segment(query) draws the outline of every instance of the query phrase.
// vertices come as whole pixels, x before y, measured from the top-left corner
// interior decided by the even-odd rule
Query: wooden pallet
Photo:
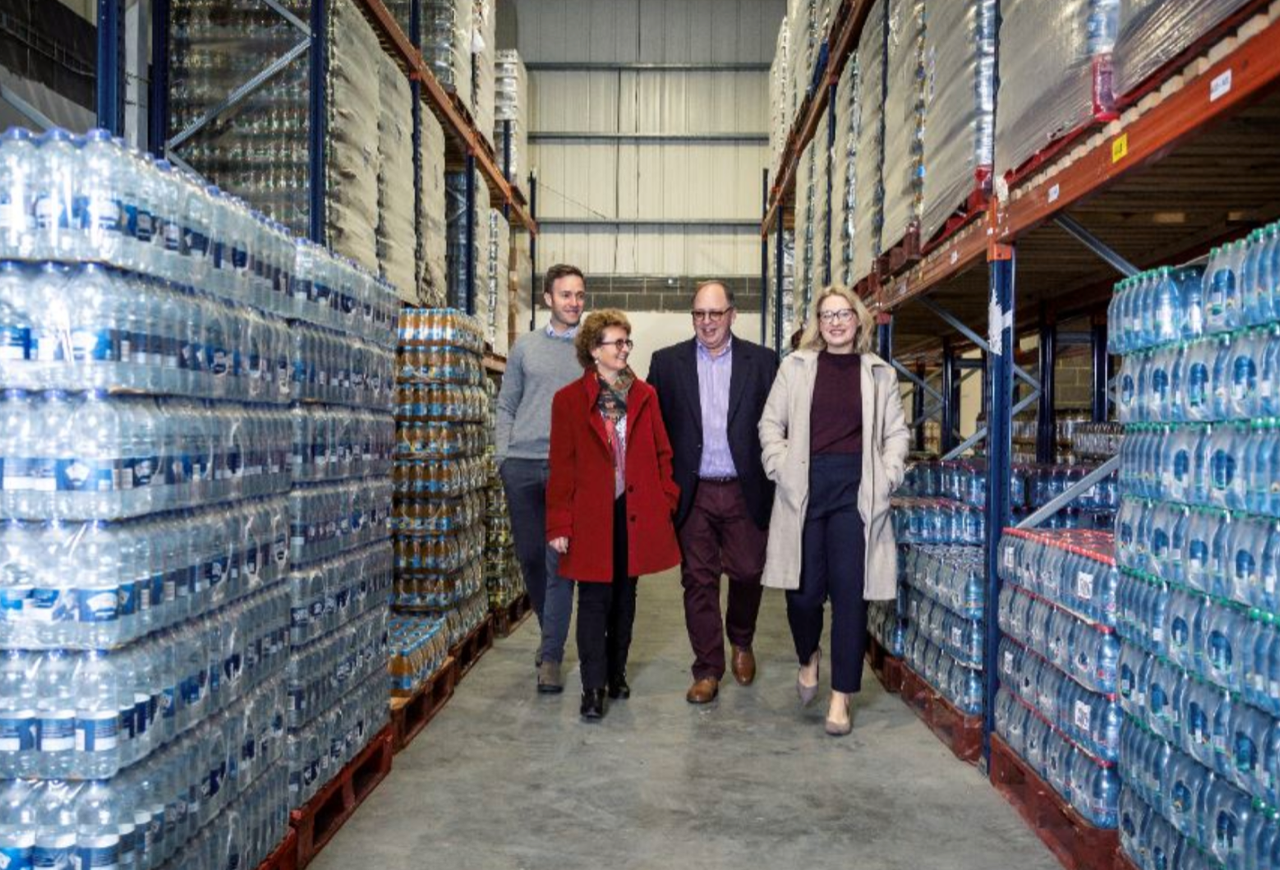
[[[291,823],[297,834],[297,868],[305,868],[320,850],[327,844],[373,790],[390,772],[394,750],[394,734],[392,726],[388,725],[374,737],[370,744],[351,761],[302,808],[291,812]]]
[[[533,611],[530,597],[526,592],[506,605],[493,609],[493,616],[496,636],[500,638],[508,637],[529,618]]]
[[[890,654],[877,639],[868,635],[866,658],[880,682],[889,693],[897,693],[901,691],[905,665],[901,659]]]
[[[876,270],[881,280],[885,280],[920,261],[923,255],[919,221],[912,221],[902,239],[886,249],[877,260]]]
[[[458,664],[458,681],[466,676],[475,665],[483,654],[493,647],[494,639],[494,623],[492,614],[487,614],[484,619],[470,634],[451,649],[449,654]]]
[[[257,870],[297,870],[298,864],[298,839],[296,830],[290,827],[285,837],[272,853],[258,866]]]
[[[394,749],[397,754],[408,746],[439,712],[453,695],[459,675],[456,661],[449,656],[443,663],[412,696],[405,698],[392,698],[390,703],[391,721],[394,734]]]
[[[994,171],[992,166],[980,166],[975,170],[973,187],[963,202],[958,205],[939,230],[930,238],[922,240],[921,254],[925,257],[945,244],[960,230],[974,221],[979,215],[983,214],[990,204]]]
[[[900,695],[934,733],[953,753],[959,760],[974,764],[978,763],[982,750],[982,716],[965,716],[930,686],[910,668],[903,666]]]
[[[1028,825],[1055,855],[1067,870],[1112,870],[1121,866],[1118,831],[1100,829],[1090,824],[1045,782],[997,735],[992,735],[989,767],[991,783],[1017,811]]]

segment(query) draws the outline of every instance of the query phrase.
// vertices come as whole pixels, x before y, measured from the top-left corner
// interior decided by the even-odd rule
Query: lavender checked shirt
[[[736,477],[737,472],[730,450],[727,432],[727,424],[732,366],[732,336],[720,356],[712,356],[700,342],[696,342],[699,392],[702,419],[703,443],[699,476],[717,478]]]

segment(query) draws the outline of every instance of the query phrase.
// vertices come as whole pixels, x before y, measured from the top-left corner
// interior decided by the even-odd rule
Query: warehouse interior
[[[1130,870],[1280,870],[1280,0],[8,0],[0,5],[0,867],[123,870],[324,870],[371,860],[386,868],[747,867]],[[826,592],[817,658],[806,659],[798,612],[815,579],[845,570],[808,559],[820,474],[805,475],[795,542],[755,522],[719,538],[708,570],[689,521],[725,491],[749,514],[757,465],[775,526],[788,522],[802,416],[770,434],[803,366],[818,431],[839,348],[861,355],[861,392],[839,394],[864,457],[856,497],[858,583],[891,591],[856,596],[857,642],[837,642],[837,591]],[[586,546],[672,557],[651,573],[612,565],[609,643],[615,645],[622,579],[640,572],[630,656],[600,689]],[[659,533],[628,541],[617,524],[645,513],[628,445],[646,415],[661,418]],[[611,468],[565,448],[567,402],[580,372]],[[741,573],[764,589],[751,640],[741,640]],[[716,610],[720,671],[708,672],[697,607]],[[863,675],[842,723],[834,719],[847,649]],[[611,475],[615,510],[575,500]],[[690,387],[658,382],[664,353]],[[740,568],[759,535],[760,567]]]

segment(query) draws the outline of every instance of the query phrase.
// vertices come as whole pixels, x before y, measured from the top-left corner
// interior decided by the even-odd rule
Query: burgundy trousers
[[[694,656],[692,673],[695,680],[706,678],[722,679],[726,669],[724,642],[726,633],[731,644],[741,647],[751,647],[763,591],[760,581],[765,561],[767,533],[756,526],[750,516],[738,482],[701,480],[698,485],[693,504],[678,533],[682,554],[682,580],[687,628]],[[726,573],[730,579],[727,610],[722,620],[720,601],[720,577]]]

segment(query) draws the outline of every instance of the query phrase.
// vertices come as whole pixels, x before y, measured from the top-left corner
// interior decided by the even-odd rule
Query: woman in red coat
[[[626,363],[633,345],[630,324],[623,312],[609,308],[586,316],[575,339],[578,358],[585,370],[583,378],[561,389],[553,398],[546,522],[548,543],[560,554],[559,574],[578,583],[577,639],[583,686],[581,714],[585,720],[599,720],[604,714],[606,686],[610,698],[629,697],[625,668],[634,624],[637,575],[661,572],[680,563],[680,554],[672,520],[680,492],[671,475],[672,452],[654,390],[634,375]]]

